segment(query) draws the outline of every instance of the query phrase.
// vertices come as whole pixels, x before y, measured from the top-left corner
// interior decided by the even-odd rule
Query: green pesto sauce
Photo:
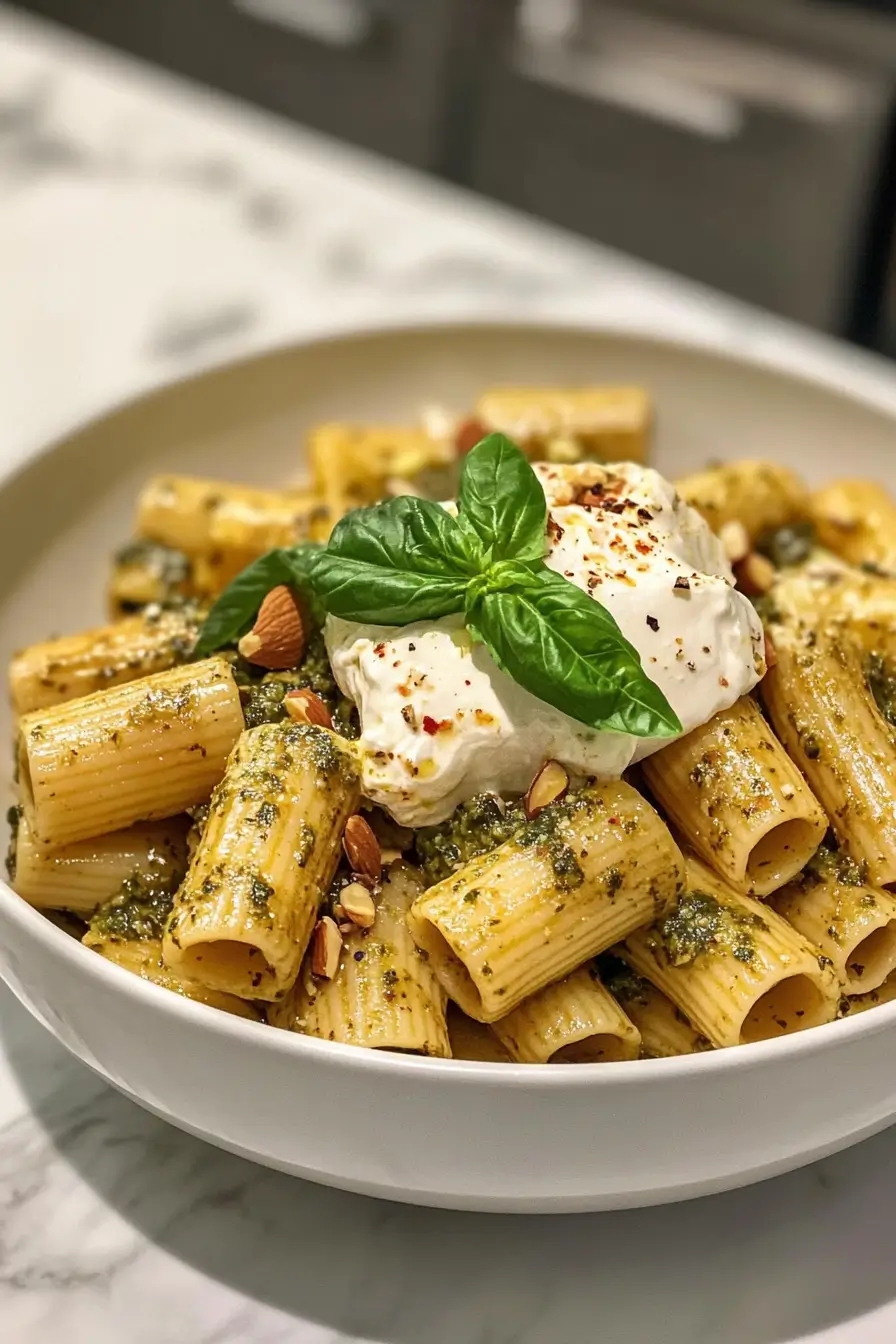
[[[656,925],[656,931],[672,966],[684,966],[692,963],[702,954],[723,949],[745,964],[751,964],[755,957],[755,932],[769,927],[759,914],[745,914],[724,905],[709,893],[698,890],[684,892],[673,911]]]
[[[646,1004],[649,990],[649,984],[621,959],[611,953],[604,953],[597,958],[592,968],[592,975],[596,976],[612,996],[623,1006],[627,1003],[636,1002]]]
[[[173,878],[155,883],[135,874],[124,880],[119,892],[99,908],[90,921],[91,932],[111,941],[153,940],[161,938],[165,924],[172,911],[174,897],[178,884]]]
[[[313,852],[316,838],[314,829],[305,822],[301,822],[295,852],[296,862],[300,868],[304,868]]]
[[[525,812],[521,802],[503,803],[494,794],[484,793],[475,796],[460,805],[448,819],[439,825],[421,828],[414,832],[414,848],[428,885],[442,881],[468,862],[493,850],[510,838],[525,824]]]
[[[128,711],[128,722],[134,726],[143,726],[154,721],[167,722],[174,718],[184,721],[189,721],[194,717],[197,707],[197,696],[194,686],[185,686],[176,691],[160,688],[152,689]]]
[[[189,557],[179,550],[154,542],[142,539],[135,539],[119,550],[113,560],[115,570],[139,569],[144,572],[155,590],[155,595],[151,604],[162,609],[179,609],[188,603],[183,592],[190,582],[192,569]],[[147,604],[135,601],[125,601],[118,604],[124,614],[132,614],[144,610]]]
[[[346,780],[356,779],[358,772],[357,763],[347,751],[340,749],[332,734],[327,730],[314,725],[289,721],[282,731],[284,744],[289,749],[300,749],[307,754],[315,768],[323,776],[337,776]]]
[[[295,669],[273,672],[266,672],[245,661],[232,649],[221,653],[232,665],[235,679],[239,687],[246,726],[252,728],[263,724],[283,721],[287,716],[283,704],[284,697],[292,690],[309,689],[320,697],[330,711],[336,731],[345,737],[354,739],[360,734],[357,710],[339,691],[330,667],[322,634],[318,632],[311,637],[304,657]]]
[[[837,849],[836,844],[832,837],[828,836],[804,869],[800,877],[801,884],[806,888],[823,882],[856,887],[865,885],[867,881],[867,863],[858,863],[847,854]]]
[[[882,716],[891,726],[896,727],[896,668],[879,654],[871,653],[866,660],[865,670],[868,687]]]
[[[5,864],[9,882],[13,883],[16,875],[18,831],[23,809],[20,805],[9,807],[6,816],[10,830],[10,839]]]
[[[558,888],[564,891],[574,890],[584,883],[584,875],[573,850],[570,846],[558,841],[552,841],[547,848]]]
[[[249,879],[249,895],[253,905],[258,911],[267,911],[270,900],[274,893],[274,888],[254,873]]]
[[[763,531],[755,542],[754,549],[768,558],[778,569],[801,564],[807,560],[816,542],[816,533],[814,525],[809,521],[788,524]]]

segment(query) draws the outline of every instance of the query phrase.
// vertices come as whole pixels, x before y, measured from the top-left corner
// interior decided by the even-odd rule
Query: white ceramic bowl
[[[368,1052],[291,1035],[227,1016],[147,984],[86,950],[0,885],[0,973],[25,1005],[77,1056],[135,1101],[182,1128],[246,1157],[324,1183],[410,1202],[473,1209],[533,1211],[589,1210],[657,1203],[730,1188],[796,1167],[882,1129],[896,1116],[896,1004],[782,1040],[675,1060],[544,1068],[447,1062]],[[87,427],[11,475],[0,466],[1,657],[21,644],[101,618],[109,551],[127,536],[136,492],[149,472],[171,469],[274,484],[300,475],[302,431],[321,418],[410,418],[427,399],[463,408],[483,382],[637,381],[651,388],[659,408],[657,465],[671,476],[716,457],[774,456],[816,479],[845,472],[886,477],[896,436],[896,397],[871,390],[861,396],[731,358],[671,343],[583,331],[493,326],[379,333],[306,345],[214,372],[151,395]]]

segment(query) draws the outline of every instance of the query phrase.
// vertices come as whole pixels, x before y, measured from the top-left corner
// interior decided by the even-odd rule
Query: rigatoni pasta
[[[659,816],[633,788],[620,782],[583,791],[570,801],[554,804],[499,848],[465,865],[458,873],[426,891],[411,908],[411,930],[449,994],[469,1016],[492,1023],[522,1002],[674,903],[684,875],[680,852]]]
[[[598,969],[602,982],[641,1034],[641,1058],[668,1058],[702,1052],[713,1048],[710,1041],[692,1026],[680,1009],[662,992],[613,953],[607,953],[598,958]]]
[[[678,479],[675,484],[683,499],[700,513],[717,534],[728,523],[741,523],[750,541],[754,541],[762,532],[807,517],[809,512],[809,494],[804,484],[794,472],[775,463],[758,460],[743,460],[724,464]]]
[[[387,872],[376,898],[376,920],[370,928],[348,927],[344,933],[339,962],[334,975],[327,979],[301,975],[289,997],[269,1011],[269,1023],[318,1038],[360,1047],[450,1057],[451,1052],[445,1015],[446,995],[426,959],[416,947],[407,926],[408,909],[423,887],[417,870],[395,863]]]
[[[188,660],[204,616],[201,610],[192,606],[168,611],[156,606],[108,626],[30,646],[15,655],[10,666],[9,679],[13,706],[17,714],[23,715],[166,670]]]
[[[492,1023],[492,1030],[513,1060],[522,1063],[595,1063],[637,1059],[641,1044],[640,1032],[618,1003],[602,985],[594,966],[585,966],[527,999],[508,1015]]]
[[[169,473],[148,482],[138,502],[135,539],[116,555],[108,598],[113,624],[24,648],[10,666],[18,797],[8,869],[19,896],[103,958],[185,998],[287,1031],[280,1049],[303,1049],[295,1035],[363,1048],[471,1062],[471,1069],[662,1060],[769,1039],[891,1000],[896,985],[896,502],[876,483],[846,480],[814,493],[778,462],[734,461],[670,482],[646,466],[654,409],[641,387],[497,387],[455,408],[432,405],[407,427],[334,421],[309,431],[310,484],[263,488]]]
[[[473,416],[483,432],[501,431],[516,442],[531,456],[555,462],[576,462],[589,458],[601,461],[646,461],[649,451],[652,422],[652,403],[644,389],[632,386],[573,388],[497,387],[484,391],[475,404]]]
[[[840,999],[840,986],[829,960],[773,910],[738,891],[695,858],[687,858],[687,887],[670,913],[648,927],[628,936],[619,951],[628,963],[670,999],[688,1020],[718,1048],[769,1039],[834,1020]]]
[[[866,683],[861,652],[847,635],[791,622],[772,625],[776,662],[762,683],[761,694],[776,734],[799,767],[825,811],[843,849],[857,862],[865,865],[869,883],[884,887],[896,881],[896,810],[893,806],[893,782],[896,777],[896,744],[889,726],[884,722]]]
[[[812,857],[827,830],[827,819],[802,775],[768,727],[755,700],[745,696],[729,709],[716,715],[710,722],[647,759],[643,765],[645,779],[660,805],[704,861],[717,873],[756,895],[765,896],[794,877]]]
[[[850,564],[858,566],[867,564],[896,576],[896,502],[887,490],[877,482],[851,478],[830,483],[811,494],[810,513],[821,543]]]
[[[127,881],[143,885],[178,884],[186,870],[186,819],[177,817],[163,821],[139,823],[127,829],[81,841],[49,853],[34,842],[27,816],[19,815],[7,865],[13,889],[30,904],[42,909],[66,909],[86,917],[94,913],[98,906],[115,896]]]
[[[23,804],[35,842],[50,850],[127,827],[135,822],[177,815],[190,806],[205,801],[223,774],[225,761],[244,724],[239,693],[229,665],[221,658],[212,658],[22,716],[17,731],[17,759]]]
[[[498,1063],[505,1064],[513,1062],[511,1056],[490,1027],[469,1017],[456,1005],[449,1002],[447,1010],[447,1024],[452,1059],[489,1063]]]
[[[212,799],[210,811],[164,934],[164,963],[179,976],[243,997],[271,1001],[282,998],[293,986],[322,901],[337,866],[343,830],[359,799],[358,769],[349,745],[322,727],[288,722],[263,725],[242,734]]]
[[[824,850],[819,861],[807,869],[800,882],[789,885],[776,893],[772,900],[773,907],[829,959],[847,995],[859,995],[879,987],[896,968],[896,897],[881,889],[867,886],[863,881],[861,867]]]

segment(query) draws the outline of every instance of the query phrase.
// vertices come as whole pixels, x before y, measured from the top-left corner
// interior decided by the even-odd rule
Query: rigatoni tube
[[[841,988],[829,961],[777,913],[735,889],[695,858],[687,859],[687,888],[672,911],[653,925],[630,935],[619,950],[628,963],[661,990],[714,1045],[724,1047],[766,1039],[826,1023],[836,1016]]]
[[[388,870],[376,899],[376,917],[372,928],[345,932],[338,968],[332,979],[314,979],[308,972],[300,976],[289,998],[269,1012],[269,1023],[304,1034],[349,1045],[443,1057],[451,1057],[445,1014],[446,995],[423,954],[416,948],[407,926],[407,912],[423,886],[417,870],[397,863]]]
[[[359,781],[355,758],[348,744],[323,728],[289,722],[259,726],[242,734],[212,799],[210,812],[165,932],[164,952],[165,963],[179,975],[243,997],[273,1001],[285,995],[295,981],[322,900],[338,863],[343,827],[359,801]]]
[[[663,912],[674,901],[683,879],[683,860],[667,828],[649,804],[628,784],[617,782],[589,789],[547,808],[498,849],[473,860],[419,897],[411,911],[411,930],[452,999],[470,1016],[491,1023],[546,985],[562,978],[588,958]]]
[[[35,842],[47,848],[59,848],[80,840],[126,828],[137,821],[170,817],[206,800],[223,775],[226,759],[244,724],[239,691],[228,663],[213,657],[21,717],[17,735],[17,753],[22,799]]]
[[[669,998],[612,952],[598,957],[598,970],[603,984],[624,1010],[625,1014],[637,1028],[641,1036],[641,1057],[646,1058],[668,1058],[701,1052],[712,1048],[710,1041],[693,1027],[681,1011]]]
[[[637,1028],[601,983],[593,966],[585,966],[527,999],[509,1014],[493,1023],[491,1028],[514,1060],[521,1063],[591,1063],[630,1060],[638,1057],[641,1039]]]
[[[793,471],[779,464],[765,460],[742,460],[725,464],[675,480],[676,487],[682,498],[702,515],[714,531],[718,532],[727,522],[741,522],[752,542],[761,532],[807,517],[809,509],[809,496],[805,485]]]
[[[459,1060],[505,1064],[513,1062],[511,1056],[489,1026],[469,1017],[455,1004],[449,1002],[447,1012],[448,1032],[452,1058]]]
[[[102,938],[88,932],[83,939],[84,944],[114,964],[162,988],[214,1008],[255,1021],[261,1021],[259,1011],[251,1004],[231,994],[212,990],[196,982],[180,978],[165,966],[161,953],[161,943],[157,940],[129,940],[115,941]]]
[[[160,476],[148,481],[138,500],[137,529],[141,536],[191,555],[236,554],[251,558],[277,546],[287,546],[312,538],[321,518],[321,502],[307,491],[262,489],[233,483],[182,476]]]
[[[9,861],[11,884],[19,896],[38,908],[62,908],[87,916],[116,894],[128,878],[148,884],[178,883],[185,873],[187,859],[186,820],[178,817],[163,821],[139,823],[125,830],[81,841],[49,853],[35,843],[27,817],[23,815],[18,822]]]
[[[784,884],[801,871],[822,841],[828,820],[800,773],[769,728],[754,700],[745,696],[727,710],[643,762],[644,777],[664,811],[707,864],[734,884],[762,897]]]
[[[800,881],[785,887],[772,898],[772,905],[781,915],[829,958],[847,995],[858,995],[879,987],[896,968],[896,897],[881,889],[863,884],[861,871],[852,862],[838,863],[836,856],[824,853],[825,862],[811,865]]]
[[[643,388],[621,386],[563,388],[506,387],[484,390],[475,405],[474,416],[485,432],[499,431],[509,436],[531,455],[558,461],[578,461],[586,457],[604,461],[647,461],[652,423],[652,404]]]
[[[21,715],[124,684],[183,663],[189,657],[201,623],[201,617],[192,607],[170,612],[155,608],[146,613],[126,618],[108,626],[30,646],[16,654],[10,665],[9,679],[13,708]]]
[[[879,712],[865,680],[861,651],[845,633],[811,629],[807,624],[792,622],[771,625],[777,660],[761,684],[761,694],[776,733],[801,770],[825,810],[842,849],[858,863],[865,865],[867,880],[872,886],[886,886],[896,882],[896,809],[893,802],[896,777],[896,747],[891,730]]]

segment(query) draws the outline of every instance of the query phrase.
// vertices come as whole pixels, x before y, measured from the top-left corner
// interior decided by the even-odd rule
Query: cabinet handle
[[[373,34],[377,25],[375,16],[364,0],[232,0],[234,7],[245,16],[256,21],[278,27],[333,48],[345,50],[355,50],[364,46]]]

